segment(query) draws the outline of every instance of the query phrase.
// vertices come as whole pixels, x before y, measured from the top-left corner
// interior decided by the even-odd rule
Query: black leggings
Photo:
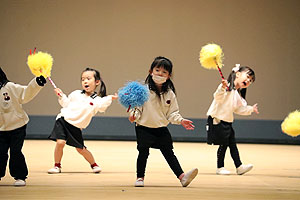
[[[217,167],[219,168],[224,167],[224,161],[227,148],[228,147],[229,147],[231,156],[234,162],[236,168],[237,168],[242,164],[240,158],[238,149],[236,143],[235,138],[235,134],[233,129],[231,127],[231,132],[229,138],[229,144],[227,145],[220,145],[217,152]]]
[[[137,148],[139,152],[139,154],[137,160],[137,177],[143,177],[145,176],[145,172],[147,161],[149,154],[149,149],[152,148],[160,149],[160,150],[163,155],[165,159],[176,176],[179,177],[183,172],[183,171],[173,151],[173,142],[169,131],[167,127],[153,128],[146,127],[142,126],[137,126],[135,127],[137,139]]]
[[[183,171],[172,149],[168,148],[162,148],[160,150],[170,167],[174,173],[177,177],[178,179],[183,172]],[[139,150],[138,148],[139,154],[137,160],[137,177],[143,177],[145,176],[145,172],[147,160],[149,155],[149,148],[140,148]]]
[[[26,134],[26,125],[22,127],[11,131],[0,131],[0,179],[5,176],[6,169],[8,158],[8,150],[10,150],[9,169],[11,175],[15,180],[20,179],[24,180],[27,178],[28,172],[28,171],[24,155],[23,156],[22,149],[23,145]]]

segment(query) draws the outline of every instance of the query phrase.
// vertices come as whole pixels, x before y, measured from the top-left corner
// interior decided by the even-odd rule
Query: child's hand
[[[181,122],[181,125],[187,130],[194,130],[194,126],[195,127],[192,123],[194,123],[192,121],[187,119],[183,119]]]
[[[222,80],[222,88],[225,89],[227,88],[228,84],[227,80],[223,79]]]
[[[130,115],[129,118],[128,118],[131,123],[133,123],[135,119],[136,119],[134,115]]]
[[[55,89],[54,90],[55,94],[59,97],[62,97],[63,93],[61,89],[57,88]]]
[[[256,112],[254,113],[259,114],[258,107],[257,103],[256,105],[255,103],[253,106],[253,112]]]
[[[109,95],[113,98],[111,99],[114,100],[118,99],[118,96],[116,92],[114,95]]]

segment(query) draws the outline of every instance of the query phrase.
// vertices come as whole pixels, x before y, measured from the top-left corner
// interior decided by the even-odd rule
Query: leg
[[[239,152],[236,144],[231,144],[229,145],[230,151],[230,153],[236,167],[237,169],[241,164],[242,166],[242,163],[240,159]]]
[[[9,141],[9,138],[7,137],[7,133],[0,133],[0,179],[5,176],[6,169],[8,158]]]
[[[198,170],[199,169],[195,168],[186,173],[184,173],[172,149],[170,148],[160,148],[161,151],[174,173],[180,181],[183,187],[187,187],[197,175],[198,174]]]
[[[139,178],[143,178],[145,176],[145,172],[147,161],[149,154],[149,148],[145,147],[146,148],[138,148],[139,154],[137,160],[137,177]]]
[[[228,146],[226,145],[220,145],[217,151],[217,168],[221,168],[224,167],[224,162],[226,151]]]
[[[54,153],[54,159],[55,163],[61,163],[62,158],[63,154],[63,149],[66,143],[66,141],[61,139],[57,139]]]
[[[49,175],[50,174],[54,174],[61,173],[61,162],[63,154],[63,149],[66,143],[66,141],[62,139],[57,139],[56,142],[56,144],[54,152],[54,163],[55,161],[54,167],[48,170]]]
[[[183,173],[184,173],[179,163],[177,158],[174,153],[172,149],[168,148],[161,148],[160,150],[162,153],[167,162],[172,170],[178,179]]]
[[[89,151],[84,147],[83,149],[77,148],[76,149],[78,152],[79,153],[88,161],[91,165],[95,163],[94,157],[93,156],[91,152]]]
[[[25,158],[22,152],[22,149],[24,141],[26,134],[26,126],[11,132],[10,149],[10,159],[9,164],[10,172],[11,176],[15,178],[16,180],[18,179],[25,180],[27,177],[28,173],[28,169],[26,163]]]
[[[232,132],[229,138],[229,143],[230,153],[233,160],[236,168],[238,168],[241,164],[242,166],[242,163],[240,159],[239,153],[236,143],[235,138],[235,134],[233,129],[232,128]]]

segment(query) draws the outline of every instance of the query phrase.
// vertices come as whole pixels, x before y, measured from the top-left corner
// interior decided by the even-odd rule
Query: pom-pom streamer
[[[300,135],[300,113],[297,109],[296,111],[290,113],[285,119],[282,123],[281,126],[282,132],[290,136],[295,137]]]
[[[35,48],[33,53],[32,54],[30,49],[30,54],[27,59],[27,64],[29,67],[31,71],[36,77],[43,76],[46,78],[47,77],[50,82],[53,86],[54,88],[58,88],[56,86],[50,77],[53,63],[53,59],[51,55],[47,53],[41,52],[40,51],[36,53],[36,48]]]
[[[53,59],[51,55],[47,53],[41,52],[36,52],[38,53],[34,53],[28,56],[27,63],[31,71],[36,77],[40,76],[49,77],[51,76],[51,71],[53,63]]]
[[[222,49],[219,45],[215,44],[207,44],[201,48],[200,53],[199,59],[200,63],[204,68],[209,69],[216,69],[218,70],[220,75],[223,80],[225,79],[221,70],[222,66],[223,66],[222,61],[223,63],[223,57],[224,57]],[[227,85],[227,89],[229,89],[228,87]]]
[[[201,48],[199,60],[201,64],[204,68],[211,69],[217,69],[218,67],[220,68],[224,65],[222,64],[223,60],[223,55],[224,57],[222,50],[220,46],[216,44],[207,44]]]
[[[146,101],[148,100],[149,96],[149,90],[147,86],[136,81],[131,81],[133,82],[128,82],[125,86],[119,89],[118,94],[118,99],[121,105],[128,109],[127,112],[129,111],[130,108],[139,106],[143,106]]]

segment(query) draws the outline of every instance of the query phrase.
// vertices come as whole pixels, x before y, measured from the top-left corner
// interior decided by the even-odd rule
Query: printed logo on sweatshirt
[[[3,92],[4,101],[9,101],[10,99],[10,98],[7,92],[5,92],[4,94]]]

